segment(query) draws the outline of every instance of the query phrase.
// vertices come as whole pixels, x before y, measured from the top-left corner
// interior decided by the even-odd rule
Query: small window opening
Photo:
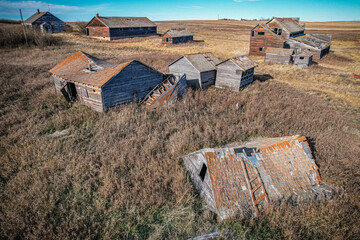
[[[263,48],[261,47],[260,46],[259,51],[263,51]]]
[[[204,181],[206,175],[207,169],[207,167],[205,163],[204,163],[202,167],[199,175],[202,181]]]
[[[165,41],[168,42],[169,42],[169,38],[166,38]]]
[[[265,35],[265,32],[258,32],[258,35]]]
[[[280,35],[282,34],[282,29],[278,29],[277,34]]]
[[[300,60],[304,60],[304,57],[300,57]]]
[[[252,30],[251,35],[253,38],[255,34],[254,35],[254,31],[253,32]]]

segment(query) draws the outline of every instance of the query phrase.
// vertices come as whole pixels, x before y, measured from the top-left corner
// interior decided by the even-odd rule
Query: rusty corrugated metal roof
[[[83,52],[78,52],[67,58],[48,71],[53,74],[66,80],[88,85],[96,87],[100,87],[116,75],[123,69],[131,63],[132,61],[118,65],[114,64],[101,60]],[[88,71],[89,64],[91,64],[93,71]]]
[[[231,216],[237,211],[246,212],[257,206],[266,198],[270,201],[276,201],[288,198],[294,195],[310,195],[313,187],[321,182],[320,176],[316,165],[305,137],[295,136],[287,136],[289,137],[271,138],[260,138],[250,142],[235,147],[212,149],[204,149],[184,157],[186,161],[197,161],[202,158],[205,162],[208,170],[217,211],[222,219]],[[198,176],[191,176],[195,182]]]

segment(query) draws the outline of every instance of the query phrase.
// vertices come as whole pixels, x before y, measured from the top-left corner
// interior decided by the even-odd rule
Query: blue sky
[[[0,18],[13,19],[20,20],[18,8],[21,8],[25,19],[33,14],[38,7],[42,11],[50,11],[64,21],[89,21],[97,13],[103,16],[145,16],[153,20],[214,20],[220,18],[246,19],[279,17],[300,17],[302,21],[351,21],[356,20],[360,21],[360,0],[303,0],[299,1],[285,0],[194,0],[182,0],[178,1],[166,0],[122,0],[118,1],[106,0],[101,1],[97,0],[88,0],[84,1],[74,0],[56,1],[58,0],[28,1],[0,0]]]

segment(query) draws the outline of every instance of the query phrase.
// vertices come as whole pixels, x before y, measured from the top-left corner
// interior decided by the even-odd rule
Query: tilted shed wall
[[[169,66],[169,73],[173,74],[176,76],[181,76],[186,73],[187,82],[188,86],[190,86],[194,88],[199,88],[201,87],[200,80],[200,72],[184,57],[183,57],[177,61]]]
[[[300,59],[301,56],[294,56],[294,65],[302,67],[306,67],[311,65],[312,63],[312,56],[308,57],[303,56],[303,59]]]
[[[157,33],[157,28],[156,26],[154,27],[143,27],[123,28],[110,28],[110,40],[125,38],[136,37],[143,36],[147,36],[156,35]]]
[[[134,61],[126,67],[117,75],[108,82],[102,87],[102,91],[105,110],[117,105],[128,103],[133,101],[137,101],[143,98],[157,85],[162,82],[163,78],[162,74],[136,61]]]
[[[201,89],[205,89],[215,84],[216,76],[216,70],[210,70],[212,71],[201,72],[200,76],[201,78]]]
[[[234,91],[239,91],[242,74],[242,70],[235,64],[231,61],[227,61],[217,65],[217,71],[216,78],[215,87],[220,88],[225,88],[230,89]]]
[[[268,63],[284,64],[286,65],[290,63],[291,61],[291,56],[282,56],[270,54],[266,54],[265,58],[265,62]]]
[[[250,44],[250,55],[263,56],[265,55],[266,48],[268,47],[283,48],[284,46],[284,41],[275,36],[259,25],[260,26],[258,26],[252,30],[254,32],[254,36],[251,35]],[[259,32],[264,32],[264,35],[258,35]],[[260,51],[260,48],[262,48],[262,51]]]

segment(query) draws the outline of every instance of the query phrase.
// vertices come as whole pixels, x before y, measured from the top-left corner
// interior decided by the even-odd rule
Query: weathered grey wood
[[[133,101],[137,101],[143,98],[157,85],[162,82],[163,76],[160,72],[148,67],[137,61],[133,61],[126,67],[117,75],[105,84],[102,87],[103,100],[104,108],[107,109],[117,105],[128,103]]]
[[[183,57],[173,64],[169,65],[169,72],[174,75],[179,77],[185,74],[186,74],[187,82],[188,86],[190,86],[194,88],[201,88],[200,78],[200,72],[192,65],[190,61],[189,61],[184,57]]]
[[[49,12],[42,13],[38,12],[37,12],[27,20],[26,20],[24,24],[28,26],[32,26],[33,28],[37,28],[44,32],[54,33],[61,32],[65,26],[65,22],[64,22]],[[27,21],[31,18],[36,18],[37,13],[38,14],[42,16],[38,18],[34,21]]]

